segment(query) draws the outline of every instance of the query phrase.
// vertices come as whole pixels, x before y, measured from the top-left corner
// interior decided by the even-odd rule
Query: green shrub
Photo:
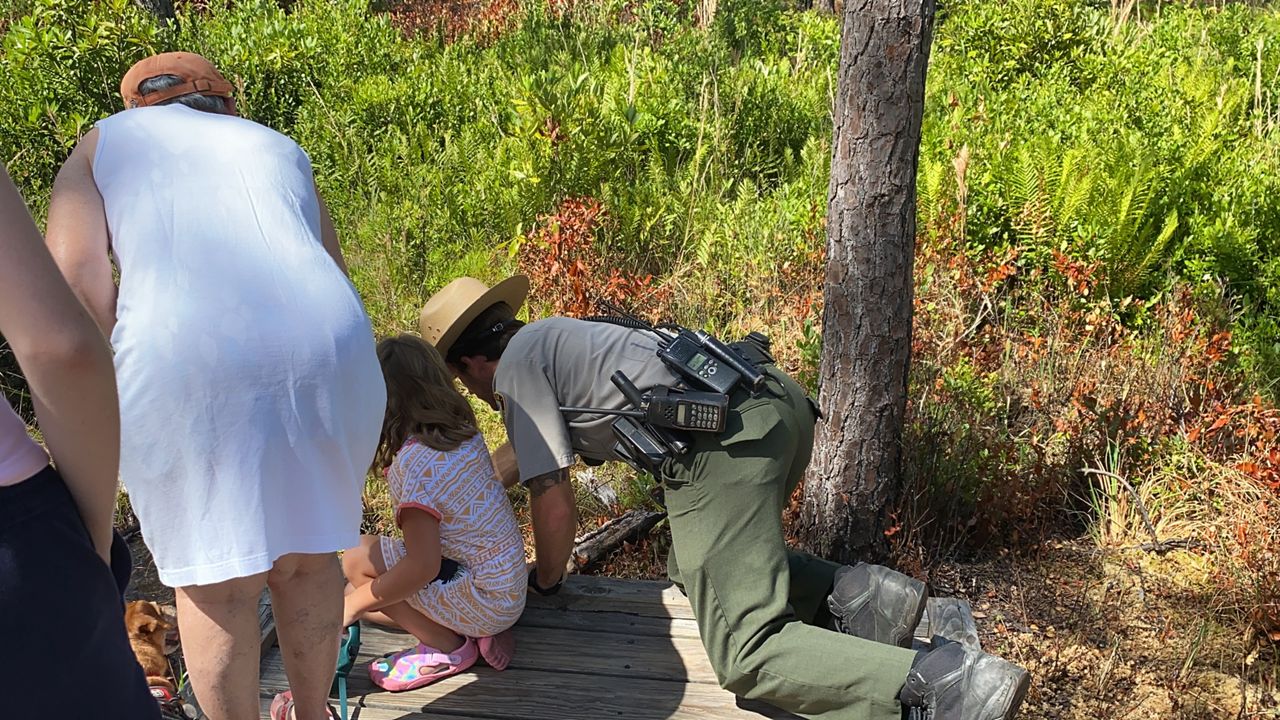
[[[0,73],[7,81],[0,85],[0,152],[14,178],[40,216],[58,167],[77,141],[96,121],[122,107],[118,82],[130,65],[149,54],[167,49],[164,32],[146,15],[127,0],[32,0],[27,13],[10,24],[4,31]]]
[[[1254,318],[1280,314],[1264,263],[1280,251],[1277,173],[1276,97],[1280,97],[1280,45],[1275,40],[1280,14],[1234,4],[1221,9],[1170,6],[1154,21],[1113,24],[1105,8],[1067,0],[1021,0],[1012,4],[960,2],[946,5],[930,71],[920,169],[930,203],[936,208],[943,178],[950,175],[961,148],[968,148],[964,240],[974,252],[1001,256],[1007,248],[1019,247],[1023,268],[1049,270],[1056,252],[1097,264],[1103,290],[1114,298],[1155,299],[1176,281],[1227,287],[1239,310],[1238,335],[1249,343],[1244,353],[1260,384],[1280,375],[1269,349],[1280,339]],[[947,216],[921,206],[925,234],[936,234]]]

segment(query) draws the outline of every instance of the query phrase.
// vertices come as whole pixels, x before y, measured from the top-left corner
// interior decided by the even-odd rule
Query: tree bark
[[[175,16],[174,0],[134,0],[135,4],[144,10],[161,20],[172,20]]]
[[[812,9],[830,14],[835,12],[835,0],[812,0]]]
[[[845,0],[839,78],[834,111],[834,134],[827,223],[827,266],[824,286],[823,349],[820,370],[820,406],[827,419],[818,427],[813,460],[809,468],[798,534],[804,544],[817,554],[843,562],[883,558],[887,553],[888,514],[901,488],[901,445],[910,358],[913,289],[912,278],[915,231],[915,188],[927,66],[935,5],[933,0]]]

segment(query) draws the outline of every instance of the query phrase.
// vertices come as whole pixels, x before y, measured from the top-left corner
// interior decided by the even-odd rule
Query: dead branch
[[[624,543],[645,535],[660,521],[666,517],[666,513],[635,509],[609,521],[575,540],[574,549],[566,568],[567,573],[582,572],[605,558]]]

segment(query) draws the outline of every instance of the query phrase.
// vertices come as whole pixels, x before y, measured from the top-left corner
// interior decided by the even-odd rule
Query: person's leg
[[[113,540],[110,552],[110,568],[123,603],[123,599],[131,579],[133,564],[132,555],[127,542],[118,531],[113,530]]]
[[[902,708],[897,700],[915,653],[803,624],[789,602],[793,592],[790,557],[782,535],[781,512],[790,482],[809,447],[799,448],[813,424],[802,394],[788,392],[782,400],[749,400],[738,405],[733,424],[718,441],[700,443],[686,461],[678,463],[666,494],[678,569],[693,607],[707,654],[723,686],[744,697],[763,700],[789,711],[825,720],[899,720]],[[802,591],[811,608],[822,589]],[[825,585],[820,573],[814,572],[811,585]]]
[[[889,569],[878,566],[844,566],[797,550],[787,549],[790,577],[789,602],[801,620],[814,626],[836,630],[860,637],[909,647],[912,633],[919,621],[927,595],[925,584]],[[811,459],[816,413],[806,398],[804,402],[795,402],[788,407],[795,436],[794,451],[783,492],[784,502],[790,498],[801,480]],[[805,398],[804,390],[789,377],[779,374],[774,377],[792,398]]]
[[[795,549],[786,548],[790,582],[788,590],[788,601],[796,615],[802,622],[822,628],[832,629],[832,616],[826,604],[834,585],[835,574],[841,565]],[[679,571],[677,554],[673,549],[668,552],[667,571],[669,580],[683,592],[684,588]]]
[[[841,565],[804,552],[788,548],[786,552],[789,578],[790,578],[788,600],[798,618],[805,623],[819,627],[831,629],[831,614],[828,609],[827,599],[831,593],[835,580],[835,574]]]
[[[379,624],[400,628],[414,635],[421,643],[446,653],[454,652],[463,645],[464,639],[461,635],[434,621],[405,601],[400,601],[376,611],[365,613],[364,618]],[[358,587],[368,583],[387,572],[388,566],[386,551],[394,558],[404,556],[398,540],[379,536],[363,535],[359,546],[343,552],[343,573],[352,587]],[[390,546],[384,551],[384,543]]]
[[[212,720],[257,720],[259,713],[258,689],[260,646],[258,603],[268,575],[261,573],[209,585],[179,587],[175,589],[179,628],[188,675],[202,710]]]
[[[787,548],[787,558],[790,581],[788,599],[797,616],[804,622],[821,627],[828,627],[830,614],[827,610],[827,599],[834,585],[835,574],[841,565],[798,550]],[[782,383],[793,404],[787,407],[789,417],[787,427],[794,437],[793,452],[781,496],[783,507],[802,479],[812,456],[816,416],[808,402],[803,389],[789,377],[780,374],[775,379]]]
[[[799,550],[786,548],[790,582],[788,596],[789,602],[797,616],[803,622],[823,628],[830,628],[832,617],[827,606],[827,600],[834,586],[835,576],[841,565]],[[790,461],[782,497],[788,500],[802,478],[811,458],[814,435],[814,415],[803,402],[794,414],[792,429],[794,436],[793,454]],[[670,551],[667,560],[668,578],[683,591],[676,552]],[[781,381],[793,397],[804,397],[804,390],[788,377],[782,376]]]
[[[361,618],[403,629],[411,633],[419,643],[376,660],[369,665],[370,679],[375,685],[394,692],[417,688],[469,668],[478,658],[478,647],[476,643],[430,617],[425,613],[415,597],[412,602],[407,599],[365,614]],[[350,588],[361,586],[384,574],[405,556],[403,542],[394,538],[365,536],[358,547],[344,553],[343,562],[344,572],[351,583]]]
[[[336,668],[342,619],[343,577],[336,554],[306,554],[294,553],[278,558],[267,575],[267,583],[270,587],[279,643],[294,704],[294,720],[321,720],[330,717],[326,703]]]
[[[464,637],[431,620],[406,602],[400,602],[381,610],[365,613],[361,619],[369,621],[385,627],[402,630],[411,633],[421,643],[447,653],[453,652],[461,648],[465,641]],[[435,667],[423,671],[430,673],[439,667]]]
[[[430,619],[407,602],[403,601],[383,608],[381,613],[398,627],[412,634],[421,643],[446,653],[454,652],[464,644],[465,637]]]

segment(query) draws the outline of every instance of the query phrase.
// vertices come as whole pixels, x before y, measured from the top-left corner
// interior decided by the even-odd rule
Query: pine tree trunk
[[[916,179],[926,72],[934,13],[934,0],[845,0],[843,11],[843,28],[829,196],[820,406],[826,417],[819,427],[805,488],[804,509],[797,528],[804,543],[813,552],[842,562],[883,558],[887,551],[888,513],[900,490],[901,438],[904,420],[911,341]]]
[[[133,0],[137,6],[158,18],[164,20],[171,20],[175,17],[174,0]]]

